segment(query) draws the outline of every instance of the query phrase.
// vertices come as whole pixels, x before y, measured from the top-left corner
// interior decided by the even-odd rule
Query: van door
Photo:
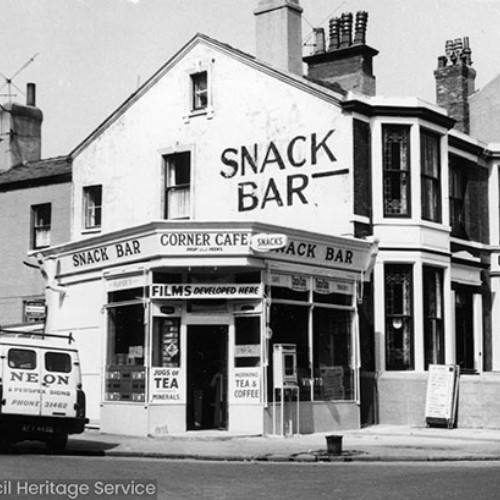
[[[5,402],[2,408],[2,413],[7,414],[40,415],[41,401],[40,368],[41,361],[39,351],[30,347],[20,346],[5,347],[6,352],[2,362],[3,398]]]
[[[71,351],[62,351],[47,349],[41,349],[41,358],[40,368],[42,392],[41,395],[41,416],[76,417],[77,392],[79,381],[79,367],[75,352]]]

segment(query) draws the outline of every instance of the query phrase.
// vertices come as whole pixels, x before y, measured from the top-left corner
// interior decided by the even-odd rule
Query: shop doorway
[[[227,429],[228,420],[227,415],[227,379],[228,351],[228,325],[189,325],[187,339],[187,430]]]

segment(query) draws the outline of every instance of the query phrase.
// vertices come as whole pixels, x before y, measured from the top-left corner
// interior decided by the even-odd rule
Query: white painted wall
[[[256,220],[333,234],[346,234],[350,232],[349,216],[352,211],[352,193],[350,177],[352,173],[351,121],[335,105],[284,81],[258,70],[201,42],[197,45],[107,129],[76,156],[74,163],[74,190],[75,210],[72,239],[82,238],[82,189],[85,185],[103,184],[103,233],[163,218],[163,186],[162,153],[190,149],[193,154],[192,220]],[[257,144],[261,163],[272,140],[283,157],[285,168],[280,170],[277,162],[268,162],[263,171],[242,176],[240,171],[229,179],[220,174],[222,169],[231,174],[232,170],[221,162],[221,155],[225,149],[245,146],[251,150]],[[189,73],[199,67],[208,68],[212,87],[213,114],[188,117]],[[254,210],[238,211],[238,185],[242,182],[254,182],[257,186],[256,194],[261,202],[271,177],[279,191],[284,207],[272,200]],[[308,204],[295,195],[292,203],[288,206],[286,188],[289,175],[306,175],[308,185],[302,192]],[[316,165],[311,164],[311,135],[315,133],[318,144],[329,134],[326,144],[337,160],[331,161],[325,148],[319,147]],[[293,152],[296,163],[305,162],[303,166],[292,166],[286,158],[289,141],[298,136],[305,137],[296,141]],[[311,174],[349,168],[349,174],[315,178]],[[302,179],[293,180],[295,186],[301,185]],[[234,152],[227,155],[234,160]]]

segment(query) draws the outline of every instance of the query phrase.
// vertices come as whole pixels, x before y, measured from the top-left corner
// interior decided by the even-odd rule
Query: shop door
[[[187,342],[187,426],[187,430],[227,429],[227,399],[228,329],[227,325],[189,325],[188,329]]]

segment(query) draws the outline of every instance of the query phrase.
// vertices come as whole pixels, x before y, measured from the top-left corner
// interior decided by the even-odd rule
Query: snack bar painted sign
[[[86,270],[98,269],[158,257],[194,257],[261,256],[268,259],[359,271],[366,269],[369,258],[369,245],[360,246],[357,242],[352,247],[349,241],[333,240],[331,244],[321,241],[301,239],[284,235],[271,235],[266,239],[261,232],[256,234],[247,230],[193,230],[167,231],[165,230],[114,243],[83,249],[61,256],[58,263],[60,275]]]
[[[237,212],[247,212],[257,210],[264,210],[269,207],[283,207],[309,204],[311,200],[311,187],[314,182],[319,182],[326,177],[347,174],[349,169],[334,168],[337,161],[334,145],[335,130],[331,129],[323,133],[313,133],[292,137],[286,141],[272,141],[223,149],[220,157],[221,165],[220,175],[229,182],[239,181],[234,185],[237,195]]]

